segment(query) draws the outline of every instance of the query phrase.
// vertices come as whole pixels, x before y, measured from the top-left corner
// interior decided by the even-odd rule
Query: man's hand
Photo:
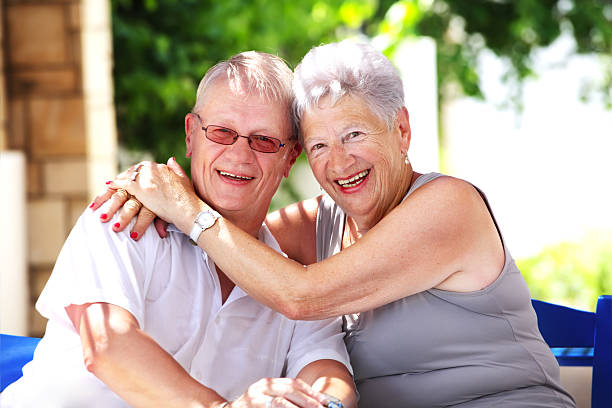
[[[355,387],[353,379],[345,366],[338,361],[327,359],[321,359],[313,362],[304,367],[300,372],[297,377],[303,380],[308,384],[312,384],[313,389],[320,392],[329,397],[333,396],[325,406],[332,408],[340,407],[351,408],[357,408],[357,397],[355,393]],[[341,400],[341,405],[335,402]]]
[[[151,337],[141,329],[135,317],[125,309],[109,303],[89,303],[80,305],[73,304],[67,307],[66,311],[81,339],[85,367],[132,407],[145,407],[158,406],[161,400],[168,407],[205,407],[218,406],[224,399],[213,390],[202,385],[187,373],[184,368]]]
[[[231,408],[321,408],[325,407],[328,401],[328,397],[321,393],[314,390],[306,383],[300,379],[284,378],[265,378],[251,385],[243,395],[226,407]]]

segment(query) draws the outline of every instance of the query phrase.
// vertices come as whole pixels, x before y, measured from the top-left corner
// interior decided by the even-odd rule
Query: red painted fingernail
[[[89,208],[93,208],[95,206],[95,202],[92,202],[89,206]]]
[[[101,214],[100,217],[102,219],[107,219],[108,215],[105,213],[103,214]]]
[[[115,228],[119,228],[120,227],[120,223],[115,223],[114,226]]]
[[[130,236],[132,239],[136,239],[138,237],[138,233],[136,232],[131,232]]]
[[[107,185],[112,183],[112,181],[106,181],[105,185],[106,184]]]

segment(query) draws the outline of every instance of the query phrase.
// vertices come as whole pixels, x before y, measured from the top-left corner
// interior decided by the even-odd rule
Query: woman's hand
[[[299,379],[287,378],[266,378],[258,381],[249,387],[244,394],[227,406],[229,408],[294,408],[298,407],[303,408],[320,408],[325,407],[328,401],[329,397],[312,389],[307,383]]]
[[[106,212],[100,215],[100,219],[103,223],[110,221],[118,210],[123,208],[113,226],[115,232],[123,231],[133,218],[137,217],[136,221],[131,231],[130,235],[132,239],[137,240],[143,235],[150,224],[154,222],[155,227],[158,234],[161,238],[167,237],[167,222],[157,217],[156,214],[145,207],[134,197],[130,197],[126,190],[108,187],[103,193],[95,197],[89,207],[90,209],[95,210],[101,207],[105,202],[109,201]],[[117,177],[127,176],[127,174],[133,167],[120,174]],[[112,182],[108,180],[107,185]]]
[[[135,197],[160,218],[175,225],[184,232],[189,230],[196,214],[207,206],[196,194],[189,178],[174,158],[170,158],[167,165],[150,162],[143,162],[127,170],[110,183],[110,187],[116,189],[123,189]]]

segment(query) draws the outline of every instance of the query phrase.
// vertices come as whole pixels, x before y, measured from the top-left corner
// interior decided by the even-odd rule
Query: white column
[[[0,224],[2,228],[0,236],[0,332],[4,334],[23,335],[28,335],[28,318],[29,304],[28,300],[27,253],[26,196],[25,157],[23,152],[13,151],[0,151],[0,178],[3,191],[2,197],[2,209],[0,213]]]
[[[404,85],[405,101],[409,113],[412,135],[409,156],[414,170],[420,172],[439,171],[438,115],[437,94],[436,45],[433,39],[426,37],[403,40],[396,49],[391,59],[399,70]]]
[[[106,0],[82,0],[82,64],[83,88],[85,104],[85,117],[87,148],[87,168],[88,190],[90,198],[99,193],[104,186],[104,181],[117,174],[117,137],[113,99],[111,18],[110,1]]]

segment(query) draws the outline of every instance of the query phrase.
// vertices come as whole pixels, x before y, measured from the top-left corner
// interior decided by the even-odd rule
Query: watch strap
[[[190,241],[193,245],[197,245],[197,242],[202,232],[208,229],[214,225],[217,219],[221,217],[219,213],[211,209],[208,209],[197,214],[194,220],[193,225],[189,235]],[[209,220],[210,222],[206,225],[201,225],[200,220],[202,215],[207,215],[211,218]]]

